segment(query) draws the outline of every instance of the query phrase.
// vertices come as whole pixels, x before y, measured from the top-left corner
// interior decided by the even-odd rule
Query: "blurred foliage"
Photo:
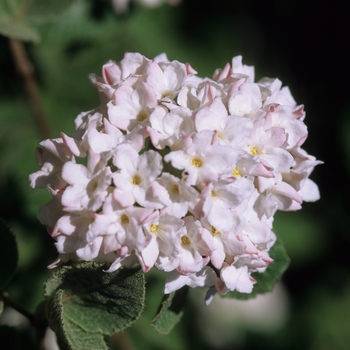
[[[205,321],[215,333],[216,322],[214,317],[200,318],[200,308],[207,308],[193,301],[199,298],[196,290],[190,290],[191,297],[183,318],[168,336],[159,336],[149,324],[163,295],[164,275],[153,272],[147,275],[146,309],[143,315],[125,335],[131,344],[129,348],[142,349],[252,349],[273,349],[337,350],[347,349],[349,342],[350,289],[349,264],[350,225],[347,206],[350,160],[350,106],[348,101],[350,68],[347,57],[349,24],[345,1],[337,0],[331,5],[313,0],[276,1],[206,0],[185,0],[177,7],[164,6],[154,9],[132,6],[129,12],[122,16],[115,14],[108,0],[55,1],[65,6],[63,15],[46,22],[28,15],[23,23],[26,27],[18,30],[33,36],[26,38],[39,44],[27,43],[25,47],[32,63],[52,132],[52,137],[59,137],[60,130],[70,134],[74,127],[73,120],[78,113],[98,105],[98,93],[89,83],[87,75],[93,73],[100,74],[102,64],[109,60],[120,60],[125,52],[139,51],[149,58],[166,51],[168,58],[190,63],[200,76],[210,76],[216,67],[221,67],[235,55],[242,54],[244,63],[256,66],[256,78],[264,76],[277,77],[289,86],[297,102],[305,104],[309,137],[304,148],[326,163],[317,168],[311,178],[321,187],[321,201],[305,205],[301,212],[277,214],[275,221],[275,231],[285,244],[292,263],[282,279],[284,297],[283,302],[288,304],[282,322],[268,330],[242,321],[231,321],[238,313],[238,305],[227,307],[227,315],[220,321],[225,322],[228,334],[219,345],[204,330]],[[24,1],[12,0],[13,9],[4,8],[5,2],[0,3],[0,99],[0,216],[9,223],[18,241],[19,259],[18,270],[7,289],[12,298],[33,312],[43,297],[43,282],[52,274],[45,268],[57,257],[53,242],[35,217],[39,207],[50,199],[46,191],[32,190],[28,184],[28,174],[38,169],[33,151],[41,140],[21,80],[16,72],[8,41],[6,29],[13,24],[13,10]],[[11,349],[31,348],[33,336],[24,324],[12,329],[4,324],[0,329],[1,340],[16,339]],[[276,304],[261,310],[254,303],[253,312],[250,301],[242,301],[242,307],[253,321],[258,319],[257,312],[262,313],[267,322]],[[5,323],[6,309],[0,321]]]

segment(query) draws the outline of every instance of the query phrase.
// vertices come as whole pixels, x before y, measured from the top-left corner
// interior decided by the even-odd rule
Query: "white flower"
[[[76,129],[71,135],[61,134],[61,138],[41,142],[36,154],[41,169],[30,175],[31,187],[47,188],[54,198],[39,209],[38,218],[55,240],[59,256],[49,267],[53,268],[70,260],[100,261],[110,264],[107,273],[138,262],[145,273],[154,267],[168,273],[164,293],[170,293],[186,285],[192,287],[209,286],[208,303],[215,292],[222,294],[235,290],[242,293],[251,293],[256,281],[250,276],[254,272],[263,273],[273,261],[268,252],[277,239],[272,230],[273,216],[277,210],[299,210],[304,201],[314,201],[320,198],[318,187],[309,177],[315,166],[321,163],[301,148],[308,134],[304,121],[305,115],[303,106],[297,106],[289,90],[277,79],[264,78],[255,84],[253,67],[243,65],[241,56],[235,57],[221,69],[215,70],[212,79],[198,77],[195,70],[188,64],[169,60],[164,53],[151,60],[138,53],[127,53],[120,62],[107,62],[102,69],[102,77],[90,76],[100,95],[100,105],[93,110],[79,114],[75,120]],[[120,12],[127,5],[127,1],[114,3]]]

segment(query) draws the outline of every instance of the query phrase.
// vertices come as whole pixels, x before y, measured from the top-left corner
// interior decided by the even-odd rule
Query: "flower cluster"
[[[76,131],[70,136],[61,132],[61,138],[45,140],[41,142],[35,153],[42,169],[30,175],[31,187],[49,189],[53,200],[40,208],[38,218],[54,239],[60,257],[49,267],[54,267],[69,260],[101,261],[109,263],[109,271],[139,263],[145,273],[154,267],[169,273],[164,292],[169,293],[187,285],[191,287],[207,286],[222,294],[235,290],[245,293],[251,293],[255,281],[251,276],[251,272],[263,272],[272,261],[268,253],[277,238],[272,230],[273,216],[277,210],[287,211],[300,209],[303,201],[316,201],[319,197],[318,187],[308,176],[319,162],[300,147],[308,136],[303,106],[297,106],[288,88],[277,79],[264,78],[255,84],[253,67],[243,65],[241,56],[234,57],[231,64],[215,71],[212,78],[199,78],[191,65],[168,60],[165,53],[151,60],[138,53],[127,53],[120,62],[109,62],[103,66],[102,77],[91,75],[90,79],[99,91],[101,104],[96,109],[81,113],[75,120]]]

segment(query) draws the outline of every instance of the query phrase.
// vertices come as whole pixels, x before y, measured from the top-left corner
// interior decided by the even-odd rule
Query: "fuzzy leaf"
[[[93,263],[81,263],[83,264],[64,266],[52,275],[46,283],[45,292],[47,298],[45,308],[47,318],[51,327],[55,332],[63,348],[75,350],[84,349],[108,349],[102,336],[110,335],[124,329],[133,323],[140,315],[144,305],[145,291],[144,275],[140,269],[120,269],[112,273],[103,272],[104,265]]]
[[[151,323],[160,334],[168,334],[179,321],[183,314],[188,292],[188,287],[186,286],[170,294],[164,295],[163,299],[155,316],[152,320]]]
[[[18,254],[17,243],[14,235],[9,228],[5,222],[0,218],[0,289],[5,287],[10,280],[13,276],[16,271],[18,262]]]
[[[290,262],[290,260],[286,253],[283,244],[278,238],[277,240],[269,252],[271,258],[275,261],[269,265],[265,272],[261,273],[253,273],[252,276],[257,282],[254,286],[252,293],[240,293],[236,291],[230,292],[224,296],[227,297],[239,299],[244,300],[250,299],[255,297],[259,294],[264,294],[272,291],[275,284],[281,277],[287,268]]]

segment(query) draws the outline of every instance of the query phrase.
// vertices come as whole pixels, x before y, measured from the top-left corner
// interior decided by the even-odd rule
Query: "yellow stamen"
[[[198,168],[202,166],[202,161],[200,159],[194,158],[193,160],[192,158],[191,164]]]
[[[184,245],[190,245],[191,243],[191,242],[188,236],[185,235],[181,237],[181,244]]]
[[[140,111],[137,117],[137,119],[140,123],[141,122],[145,120],[148,118],[148,114],[143,110],[141,111]]]
[[[127,215],[123,214],[121,217],[121,223],[124,224],[128,224],[130,221]]]
[[[172,192],[176,193],[174,194],[179,194],[179,186],[175,184],[172,186]]]
[[[213,197],[217,195],[215,191],[212,190],[210,196]]]
[[[258,153],[258,149],[256,147],[252,147],[254,148],[251,148],[250,153],[253,155],[257,155]]]
[[[158,227],[158,225],[152,224],[150,226],[150,232],[153,233],[157,231]]]
[[[235,168],[232,174],[234,177],[238,177],[241,176],[241,175],[240,171],[236,168]]]
[[[135,175],[131,180],[132,184],[137,185],[139,185],[142,181],[142,179],[137,175]]]
[[[89,184],[89,188],[93,191],[95,191],[97,189],[98,185],[98,181],[97,179],[93,179]]]
[[[216,227],[212,226],[211,227],[211,232],[214,237],[215,237],[219,235],[220,235],[220,233],[217,229]]]

